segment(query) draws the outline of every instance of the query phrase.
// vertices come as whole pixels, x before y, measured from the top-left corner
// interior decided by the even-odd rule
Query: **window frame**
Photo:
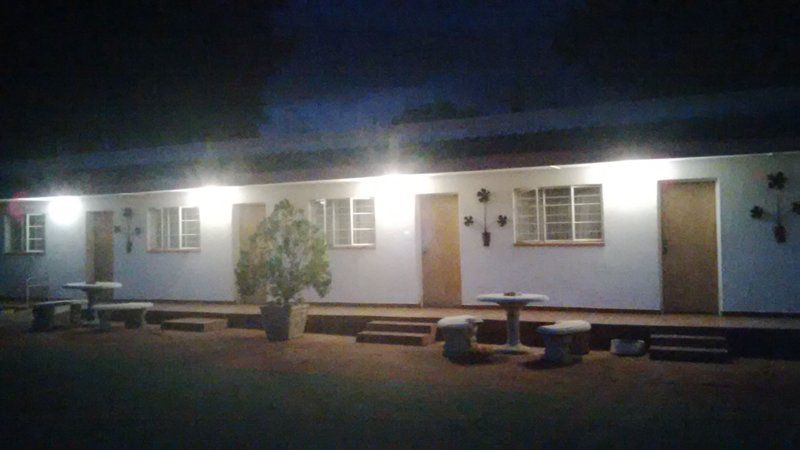
[[[201,251],[202,245],[202,235],[200,213],[200,208],[196,206],[167,206],[169,207],[148,208],[148,216],[147,251],[151,253],[186,252],[197,252]],[[178,211],[176,223],[178,227],[177,238],[177,247],[171,247],[172,239],[171,228],[175,225],[168,219],[169,211],[175,209]],[[184,233],[184,222],[197,222],[197,233]],[[197,236],[197,246],[188,246],[184,245],[184,241],[187,236]],[[184,210],[197,209],[197,219],[185,219]],[[153,214],[158,214],[158,230],[153,230],[154,223]],[[157,233],[160,246],[154,246],[154,238],[153,231]]]
[[[375,197],[337,197],[335,198],[320,198],[311,200],[309,210],[309,220],[322,230],[325,241],[327,246],[332,249],[363,248],[375,248],[377,240],[377,229],[375,205]],[[348,244],[338,243],[336,238],[340,230],[337,221],[337,204],[347,201],[349,222],[347,228],[349,239]],[[355,227],[355,215],[371,215],[373,219],[373,227]],[[356,231],[373,231],[373,241],[365,243],[356,243]],[[355,212],[354,202],[365,200],[370,201],[372,205],[372,212]],[[313,211],[315,207],[322,207],[322,224],[318,223]]]
[[[605,245],[604,197],[602,184],[584,184],[541,186],[536,188],[517,188],[513,190],[512,206],[514,217],[514,246],[601,246]],[[546,190],[561,189],[569,188],[570,239],[548,239],[548,224],[555,226],[555,222],[548,222],[546,209],[547,205],[547,200]],[[526,193],[536,191],[535,213],[537,226],[537,239],[533,240],[520,239],[517,225],[519,220],[518,197],[519,193]],[[575,214],[576,210],[575,190],[582,188],[598,188],[599,203],[593,203],[599,206],[599,219],[595,221],[578,221]],[[576,238],[576,225],[584,223],[599,223],[600,238]],[[590,205],[591,204],[582,203],[577,206]]]
[[[25,243],[25,253],[44,253],[46,244],[45,214],[41,213],[37,213],[33,214],[25,214],[25,235],[24,239]],[[39,238],[32,238],[30,230],[33,228],[41,229],[42,236]],[[42,241],[42,249],[40,250],[31,248],[31,241]],[[31,225],[31,217],[41,217],[42,221],[41,225]]]
[[[20,234],[19,241],[9,245],[14,241],[9,239],[11,234],[10,227],[15,226],[11,221],[15,221],[11,215],[4,215],[3,232],[4,243],[3,246],[3,253],[9,255],[40,255],[45,253],[46,247],[46,214],[42,213],[26,213],[23,220],[15,225],[20,228]],[[41,229],[41,238],[31,238],[31,228]],[[42,221],[41,225],[31,225],[31,217],[41,217]],[[42,241],[42,249],[34,249],[31,245],[31,241]]]

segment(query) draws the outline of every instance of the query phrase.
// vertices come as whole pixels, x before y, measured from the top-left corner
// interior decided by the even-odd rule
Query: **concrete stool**
[[[94,305],[93,309],[98,312],[99,320],[99,330],[110,330],[110,317],[114,312],[118,312],[123,318],[126,328],[141,328],[145,321],[145,316],[147,309],[152,308],[153,304],[149,302],[129,302],[125,303],[110,303]]]
[[[75,299],[70,301],[70,325],[74,327],[82,325],[82,320],[83,310],[88,307],[88,299]]]
[[[444,356],[449,359],[461,357],[469,353],[476,342],[477,324],[481,323],[483,320],[474,316],[468,315],[455,316],[445,317],[437,322],[437,326],[442,332],[445,342],[443,353]]]
[[[80,317],[82,308],[88,303],[87,300],[58,300],[42,302],[33,305],[32,310],[33,316],[32,331],[46,331],[60,326],[65,327],[72,327],[80,325],[81,322]]]
[[[541,326],[537,330],[543,337],[545,344],[545,349],[544,360],[563,364],[571,362],[576,359],[573,355],[571,349],[575,336],[582,334],[587,336],[592,326],[587,322],[580,320],[572,320],[570,321],[564,321],[549,325]],[[584,342],[588,345],[588,337]],[[584,353],[578,353],[577,359],[580,359],[579,355]],[[577,346],[582,347],[583,343]],[[578,349],[582,351],[583,347]]]

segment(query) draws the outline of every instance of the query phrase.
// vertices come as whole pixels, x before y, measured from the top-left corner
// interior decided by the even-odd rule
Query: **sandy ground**
[[[742,359],[723,365],[652,361],[646,358],[619,358],[604,352],[592,352],[576,365],[555,368],[540,362],[541,348],[531,355],[495,357],[485,364],[457,365],[441,357],[442,343],[420,348],[357,343],[350,337],[309,334],[287,343],[269,343],[261,330],[228,330],[202,334],[162,331],[153,325],[141,330],[127,330],[118,325],[102,335],[86,329],[29,334],[25,318],[0,318],[0,349],[4,448],[48,447],[161,448],[191,447],[308,448],[527,448],[538,446],[554,448],[800,448],[800,362]]]

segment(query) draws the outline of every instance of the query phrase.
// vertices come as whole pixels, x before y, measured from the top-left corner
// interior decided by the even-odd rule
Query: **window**
[[[516,189],[514,193],[515,243],[543,243],[547,242],[560,243],[594,243],[603,241],[602,198],[602,187],[597,185],[547,187],[536,189]]]
[[[5,216],[4,227],[4,249],[5,253],[44,253],[45,247],[45,214],[26,214],[18,218],[11,216]]]
[[[200,226],[199,207],[171,207],[162,209],[151,208],[148,212],[148,249],[156,251],[187,250],[198,250],[200,246]]]
[[[370,247],[375,245],[376,236],[375,225],[374,198],[345,198],[343,199],[323,199],[311,201],[309,212],[309,217],[312,222],[325,232],[326,240],[331,247]]]

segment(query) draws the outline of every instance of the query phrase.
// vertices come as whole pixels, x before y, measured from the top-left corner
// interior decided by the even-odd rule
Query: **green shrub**
[[[298,293],[311,286],[320,296],[325,296],[329,290],[331,281],[327,249],[323,233],[303,215],[302,210],[296,208],[287,200],[282,200],[275,207],[270,216],[260,223],[255,233],[251,236],[248,248],[242,251],[235,271],[237,287],[241,295],[252,295],[260,291],[267,292],[270,300],[282,305],[299,302],[303,300]]]

